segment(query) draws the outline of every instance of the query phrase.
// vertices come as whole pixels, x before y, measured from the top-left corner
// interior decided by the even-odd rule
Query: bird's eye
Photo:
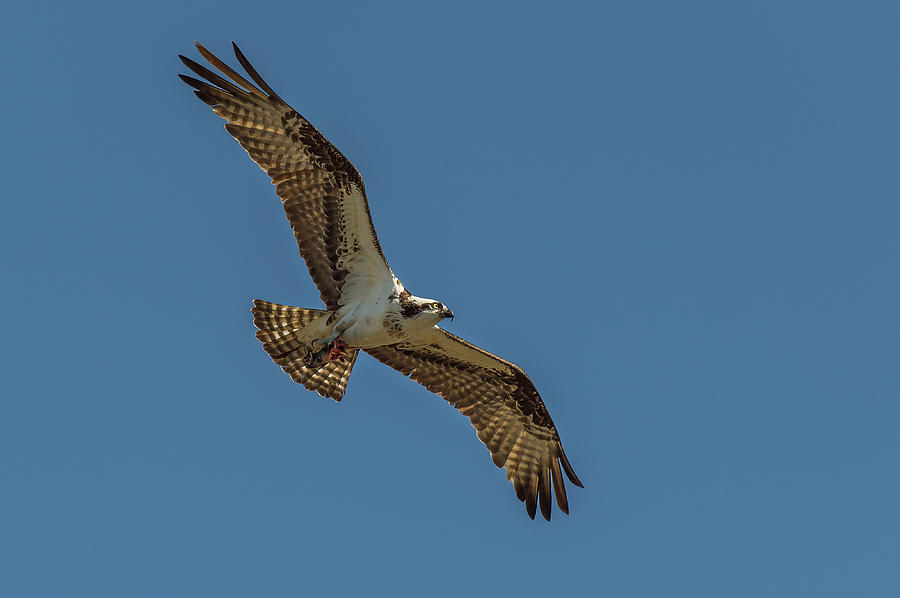
[[[432,304],[433,309],[438,310],[440,309],[440,303],[436,302]]]

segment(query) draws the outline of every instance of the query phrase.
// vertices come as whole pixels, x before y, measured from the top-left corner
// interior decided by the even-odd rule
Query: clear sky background
[[[896,2],[649,2],[570,4],[220,2],[20,3],[5,7],[0,42],[3,53],[3,215],[0,219],[3,390],[0,411],[0,596],[18,597],[321,596],[900,597],[900,521],[898,345],[900,150],[899,10]],[[367,356],[359,358],[342,405],[292,384],[255,341],[249,310],[253,297],[312,308],[321,306],[272,188],[215,117],[176,77],[197,39],[228,60],[234,38],[277,92],[321,129],[363,172],[382,245],[395,272],[416,294],[439,298],[457,313],[448,329],[523,366],[541,391],[585,489],[568,488],[572,515],[532,521],[466,420],[440,399]]]

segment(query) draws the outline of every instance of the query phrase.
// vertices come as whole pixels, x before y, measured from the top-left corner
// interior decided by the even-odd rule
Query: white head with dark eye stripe
[[[402,316],[408,320],[413,320],[424,325],[431,326],[447,318],[453,319],[454,315],[452,311],[439,301],[410,295],[400,298],[402,310]]]

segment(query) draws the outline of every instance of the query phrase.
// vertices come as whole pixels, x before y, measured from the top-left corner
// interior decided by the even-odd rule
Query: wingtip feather
[[[554,458],[551,461],[551,469],[552,479],[558,507],[564,514],[569,514],[566,491],[558,459]]]
[[[200,100],[209,106],[213,107],[219,104],[217,100],[206,93],[201,91],[195,90],[194,93]]]
[[[282,99],[278,95],[264,80],[255,69],[234,41],[232,41],[233,50],[236,57],[243,68],[247,72],[260,88],[272,98],[281,102],[284,103]]]
[[[266,95],[238,73],[223,61],[216,56],[201,44],[194,42],[199,53],[216,68],[218,69],[241,87],[240,93],[247,93],[261,99],[266,99]]]
[[[567,476],[572,483],[580,488],[584,488],[583,483],[579,480],[567,458],[561,444],[559,444],[559,458],[563,468]]]
[[[534,521],[536,513],[537,507],[537,499],[536,495],[528,495],[526,502],[526,508],[528,516]]]
[[[552,484],[551,480],[550,467],[545,467],[541,473],[538,491],[538,495],[540,504],[541,512],[546,521],[550,521],[552,508],[551,488]]]

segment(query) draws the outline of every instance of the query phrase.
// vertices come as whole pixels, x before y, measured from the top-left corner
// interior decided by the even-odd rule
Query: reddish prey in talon
[[[304,360],[310,368],[314,363],[320,366],[342,359],[347,353],[349,346],[344,340],[337,338],[328,345],[316,352],[308,354]]]
[[[338,338],[333,341],[333,345],[323,363],[340,359],[344,355],[346,350],[349,346],[344,341]]]

